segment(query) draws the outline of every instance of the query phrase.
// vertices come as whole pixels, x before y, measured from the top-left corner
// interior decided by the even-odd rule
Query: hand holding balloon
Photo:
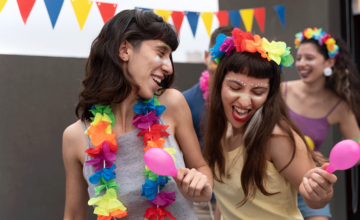
[[[331,173],[335,171],[336,170],[345,170],[350,168],[354,166],[358,161],[360,157],[360,146],[355,141],[351,140],[343,140],[336,144],[332,150],[330,154],[330,163],[328,167],[326,169],[327,172]]]
[[[156,174],[161,175],[169,175],[173,176],[175,180],[180,191],[186,199],[197,202],[210,201],[212,194],[212,189],[208,181],[207,176],[199,172],[195,169],[180,168],[178,171],[176,168],[174,162],[170,154],[164,150],[159,148],[152,148],[147,150],[144,156],[145,163],[150,170]]]
[[[344,140],[335,145],[330,154],[330,164],[326,163],[320,168],[315,168],[308,171],[305,175],[303,179],[302,184],[304,188],[302,195],[305,199],[315,202],[316,206],[310,208],[322,208],[329,202],[332,195],[333,188],[333,184],[337,181],[337,177],[331,173],[337,170],[345,170],[350,168],[356,164],[360,157],[360,147],[355,141],[351,140]]]
[[[299,189],[301,193],[300,193],[309,207],[315,209],[323,208],[329,202],[332,197],[333,187],[337,180],[337,177],[333,174],[326,172],[325,170],[329,164],[327,163],[319,167],[315,168],[308,171],[305,175]]]

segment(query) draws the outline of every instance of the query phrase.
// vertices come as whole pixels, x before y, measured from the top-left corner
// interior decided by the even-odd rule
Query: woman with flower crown
[[[297,207],[297,191],[302,195],[307,205],[313,208],[322,208],[331,200],[333,193],[333,185],[337,180],[336,176],[325,171],[328,164],[324,164],[321,168],[315,166],[316,156],[308,148],[300,130],[290,121],[280,89],[281,77],[280,72],[282,67],[289,67],[293,62],[293,58],[290,53],[290,48],[283,42],[270,41],[257,35],[253,36],[248,32],[246,33],[235,27],[230,38],[220,34],[217,38],[216,45],[211,49],[213,58],[219,63],[213,79],[209,109],[208,124],[205,136],[205,157],[214,175],[214,191],[222,218],[226,220],[241,219],[304,219]]]
[[[360,119],[360,92],[359,75],[344,42],[339,39],[335,39],[321,29],[313,28],[308,28],[296,34],[295,43],[295,47],[298,48],[295,65],[301,79],[284,83],[283,87],[283,93],[289,114],[293,121],[303,132],[316,154],[320,155],[319,150],[322,144],[325,140],[331,125],[338,124],[341,134],[347,139],[353,139],[360,142],[360,132],[356,118]],[[323,220],[330,219],[331,216],[329,204],[321,209],[310,209],[304,202],[302,197],[298,194],[298,206],[304,218],[308,220]]]
[[[79,120],[66,129],[63,136],[63,156],[66,174],[66,198],[64,219],[87,219],[88,204],[95,207],[94,213],[98,215],[98,220],[133,219],[163,220],[165,218],[184,220],[197,220],[191,201],[199,202],[210,201],[212,194],[213,177],[210,170],[202,156],[197,138],[192,125],[190,110],[182,94],[177,90],[169,89],[174,79],[174,71],[171,53],[176,50],[179,42],[175,30],[160,17],[150,11],[136,10],[124,10],[116,15],[105,24],[98,37],[94,40],[86,66],[86,73],[76,110]],[[160,176],[152,172],[144,163],[144,153],[151,148],[162,148],[170,154],[179,170],[176,177]]]

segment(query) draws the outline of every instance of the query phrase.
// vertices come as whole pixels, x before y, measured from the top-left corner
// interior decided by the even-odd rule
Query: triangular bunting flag
[[[8,0],[0,0],[0,12],[1,12],[5,5],[7,1]]]
[[[176,28],[177,33],[179,34],[183,20],[184,16],[184,12],[180,11],[173,11],[171,16],[173,21],[174,25]]]
[[[160,15],[158,16],[163,17],[164,21],[167,22],[168,22],[169,16],[170,16],[172,12],[167,10],[159,10],[155,9],[153,10],[155,14]]]
[[[101,15],[104,22],[105,23],[114,16],[117,6],[117,4],[109,3],[104,3],[98,2],[96,3],[97,5]]]
[[[255,8],[254,11],[254,15],[257,22],[262,33],[264,33],[265,21],[265,7],[260,7],[262,8]]]
[[[228,24],[229,15],[227,11],[218,11],[217,13],[216,11],[216,15],[219,21],[219,26],[227,26]]]
[[[240,28],[240,14],[238,10],[234,11],[229,11],[228,14],[229,12],[229,17],[233,26],[239,28]]]
[[[71,0],[71,3],[73,7],[75,14],[77,18],[80,29],[82,30],[83,27],[85,23],[92,5],[92,1],[84,0]]]
[[[287,28],[286,27],[285,22],[285,16],[286,6],[284,5],[276,5],[278,6],[273,6],[275,11],[276,11],[279,18],[281,22],[283,29]]]
[[[251,32],[252,28],[253,20],[254,9],[241,9],[240,11],[241,17],[244,23],[246,31],[249,32]]]
[[[17,0],[18,6],[23,20],[24,24],[26,24],[28,17],[31,11],[36,0]]]
[[[195,37],[196,32],[198,23],[199,13],[200,12],[185,12],[186,15],[190,26],[194,37]]]
[[[54,28],[56,23],[61,9],[63,4],[64,0],[44,0],[52,25],[53,29]]]
[[[152,9],[139,7],[135,7],[135,9],[140,9],[146,11],[154,11]]]
[[[201,12],[201,16],[205,25],[209,38],[211,37],[211,29],[213,16],[213,12]]]

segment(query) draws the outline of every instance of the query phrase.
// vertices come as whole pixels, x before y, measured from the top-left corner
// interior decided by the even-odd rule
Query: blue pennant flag
[[[198,23],[198,21],[200,13],[198,12],[190,12],[186,11],[185,13],[186,15],[190,26],[194,37],[195,37],[196,32]]]
[[[146,11],[153,11],[153,9],[145,8],[139,7],[135,7],[135,9],[140,9]]]
[[[287,28],[286,27],[285,18],[286,5],[275,5],[277,6],[273,6],[275,11],[276,11],[282,25],[283,29]]]
[[[64,0],[44,0],[49,16],[53,27],[54,28],[56,23],[61,9],[63,4]]]
[[[240,19],[241,21],[239,10],[236,10],[232,11],[228,11],[229,17],[234,27],[240,28]]]

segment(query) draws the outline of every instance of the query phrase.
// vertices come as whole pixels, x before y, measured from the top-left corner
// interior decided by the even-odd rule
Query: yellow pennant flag
[[[158,16],[163,17],[164,21],[167,22],[168,22],[169,17],[172,13],[172,11],[164,10],[159,10],[155,9],[153,10],[155,14],[160,15]]]
[[[8,0],[0,0],[0,12],[1,12],[5,5],[7,1]]]
[[[254,9],[244,9],[240,10],[241,17],[244,23],[246,31],[250,31],[250,33],[252,29],[253,19]]]
[[[76,16],[81,30],[82,30],[87,18],[93,2],[92,1],[84,0],[71,0],[72,5]]]
[[[212,24],[213,14],[212,12],[201,12],[201,13],[200,17],[201,16],[205,25],[209,38],[211,37],[211,28]]]

